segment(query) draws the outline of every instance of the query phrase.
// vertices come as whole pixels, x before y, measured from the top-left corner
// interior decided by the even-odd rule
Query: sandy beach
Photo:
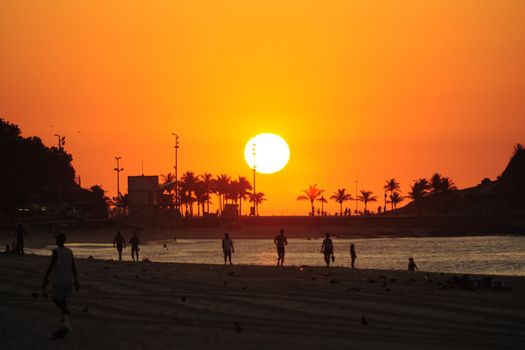
[[[525,278],[494,276],[491,288],[463,288],[451,282],[454,275],[419,272],[370,270],[354,270],[339,268],[237,266],[118,262],[86,259],[77,261],[81,289],[70,301],[72,332],[65,340],[50,340],[50,333],[58,327],[59,311],[48,298],[33,293],[40,287],[49,257],[27,256],[0,256],[0,270],[2,277],[0,288],[0,328],[3,349],[94,348],[154,349],[161,348],[194,349],[296,349],[341,348],[364,349],[441,349],[445,348],[500,349],[522,348],[525,337]],[[470,276],[470,280],[480,281],[481,276]]]

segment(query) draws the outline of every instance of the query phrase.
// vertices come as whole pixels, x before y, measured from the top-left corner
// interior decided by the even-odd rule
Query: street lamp
[[[115,169],[114,167],[114,171],[116,171],[117,175],[117,202],[120,202],[121,197],[120,188],[120,175],[119,177],[120,172],[124,170],[124,168],[120,168],[119,161],[122,157],[118,156],[119,157],[114,157],[116,161],[117,165]]]
[[[58,199],[59,203],[62,202],[62,179],[61,168],[59,164],[58,167]],[[58,151],[63,151],[65,144],[65,138],[58,134],[54,134],[58,139]]]
[[[170,134],[175,137],[175,146],[174,144],[175,152],[175,162],[174,166],[175,178],[175,206],[178,211],[179,208],[179,198],[178,189],[179,191],[178,184],[178,158],[179,140],[179,136],[174,133]]]
[[[62,136],[58,134],[54,134],[58,139],[58,148],[59,150],[63,150],[63,149],[65,145],[65,137],[62,137]]]

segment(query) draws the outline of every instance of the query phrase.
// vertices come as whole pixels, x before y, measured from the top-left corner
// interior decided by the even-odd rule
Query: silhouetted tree
[[[204,190],[206,193],[206,198],[207,196],[206,203],[206,213],[209,214],[210,206],[211,194],[213,193],[214,189],[214,182],[213,175],[210,173],[205,172],[201,177],[202,179]]]
[[[337,202],[340,206],[340,214],[341,216],[343,212],[342,209],[343,203],[346,201],[352,200],[353,198],[351,195],[346,193],[346,189],[344,188],[340,188],[342,189],[338,189],[330,198]]]
[[[268,200],[265,198],[265,194],[261,192],[257,192],[254,197],[253,193],[249,193],[249,201],[252,203],[256,203],[257,212],[254,214],[257,216],[259,216],[259,207],[262,202]]]
[[[414,182],[410,187],[411,189],[408,195],[408,196],[416,202],[427,196],[431,187],[427,179],[423,178],[421,178],[417,180],[414,180]]]
[[[357,199],[362,202],[363,202],[365,209],[364,211],[365,215],[368,211],[367,208],[367,204],[370,202],[375,202],[377,201],[377,197],[375,196],[373,196],[373,192],[368,190],[360,190],[361,195],[359,195]]]
[[[229,188],[231,180],[231,177],[225,174],[221,174],[219,175],[218,175],[215,181],[215,190],[217,195],[219,199],[219,209],[221,213],[224,209],[225,199],[226,201],[226,196],[229,192]]]
[[[242,216],[242,201],[247,199],[248,197],[249,191],[253,190],[252,189],[252,186],[245,176],[239,176],[237,182],[237,189],[236,193],[239,200],[239,216]]]
[[[398,181],[394,178],[390,178],[392,179],[386,181],[386,183],[384,187],[385,191],[389,191],[390,193],[390,197],[392,196],[394,192],[399,190],[400,189],[400,185]],[[392,210],[394,209],[394,204],[392,203],[391,211]]]
[[[189,209],[189,215],[193,217],[193,203],[197,200],[194,196],[195,191],[197,183],[199,180],[199,176],[196,176],[192,171],[188,171],[183,173],[181,177],[181,202],[185,204]]]
[[[302,191],[304,194],[297,197],[297,200],[309,200],[311,205],[311,215],[315,217],[315,211],[314,202],[317,198],[321,196],[324,191],[324,190],[318,188],[316,184],[315,185],[311,185],[306,189]]]
[[[315,200],[321,203],[321,215],[324,215],[324,204],[329,202],[328,201],[324,196],[325,195],[320,195],[322,196],[318,198]]]
[[[397,204],[398,204],[403,201],[405,197],[400,195],[400,193],[398,192],[394,192],[388,197],[390,198],[390,202],[392,205],[394,210],[397,209]]]

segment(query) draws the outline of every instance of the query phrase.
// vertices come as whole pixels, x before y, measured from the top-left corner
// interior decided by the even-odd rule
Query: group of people
[[[283,229],[281,229],[278,235],[274,238],[274,242],[277,252],[277,266],[283,266],[284,262],[286,247],[288,245],[288,241]],[[321,248],[321,253],[324,254],[324,259],[327,267],[330,267],[330,262],[335,262],[334,247],[332,240],[330,237],[330,233],[326,233],[326,237],[323,241]],[[231,257],[234,250],[233,240],[230,238],[229,233],[225,233],[222,242],[222,246],[224,257],[224,264],[232,264]],[[355,245],[351,242],[350,247],[351,267],[355,269],[355,263],[357,256],[355,249]]]
[[[53,272],[52,281],[52,300],[61,311],[61,328],[54,333],[54,336],[65,336],[71,329],[68,319],[70,313],[67,303],[67,299],[71,296],[73,287],[78,291],[80,287],[78,279],[72,250],[64,246],[66,239],[65,234],[57,234],[55,238],[57,247],[52,252],[51,261],[46,273],[41,287],[43,293],[49,282],[51,273]],[[283,266],[284,262],[286,246],[288,245],[288,240],[284,234],[284,230],[281,229],[279,234],[275,237],[274,242],[277,252],[277,266]],[[325,238],[322,243],[321,250],[327,267],[329,267],[331,262],[335,262],[334,245],[329,233],[327,233]],[[222,248],[224,255],[224,264],[228,263],[232,264],[231,256],[234,251],[234,243],[228,233],[225,233],[222,242]],[[138,261],[139,257],[139,246],[140,242],[136,230],[130,240],[133,261]],[[125,239],[119,231],[115,237],[113,243],[119,254],[119,260],[122,260],[122,251],[126,245]],[[354,244],[350,244],[351,267],[355,269],[355,262],[357,258]],[[412,257],[409,259],[408,270],[412,271],[419,270]]]
[[[134,231],[132,236],[129,242],[131,245],[131,254],[133,261],[139,261],[139,255],[140,247],[139,249],[140,241],[136,231]],[[119,230],[114,238],[113,245],[117,250],[119,258],[119,261],[122,261],[122,252],[126,245],[126,241]]]

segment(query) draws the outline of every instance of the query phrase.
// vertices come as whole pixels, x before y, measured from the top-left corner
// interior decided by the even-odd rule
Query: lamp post
[[[119,177],[120,172],[124,170],[124,168],[120,168],[119,161],[122,157],[118,156],[116,157],[114,157],[117,164],[115,169],[114,167],[114,171],[116,171],[117,175],[117,202],[120,202],[121,197],[120,188],[120,175]]]
[[[60,204],[62,201],[62,183],[61,168],[59,163],[58,168],[58,200]],[[58,139],[57,147],[59,152],[61,152],[64,150],[65,142],[65,137],[62,136],[58,134],[54,134]]]
[[[175,179],[175,207],[178,211],[179,207],[179,196],[178,189],[179,191],[178,184],[178,157],[179,141],[179,137],[176,133],[172,133],[172,137],[173,135],[175,139],[174,147],[175,151],[175,161],[174,165]]]
[[[384,205],[383,212],[386,213],[386,211],[387,205],[386,207],[387,201],[387,194],[385,189],[384,196]]]
[[[253,143],[252,151],[253,157],[253,194],[254,212],[254,216],[258,216],[257,194],[256,189],[256,145],[257,144]]]

